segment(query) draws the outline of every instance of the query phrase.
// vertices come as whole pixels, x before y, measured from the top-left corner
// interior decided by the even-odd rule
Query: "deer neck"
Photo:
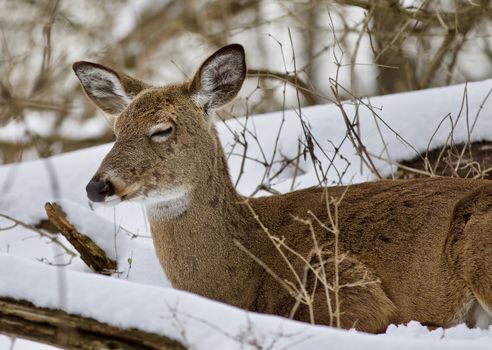
[[[250,279],[256,266],[252,259],[239,251],[235,241],[248,242],[251,235],[252,219],[245,206],[240,203],[243,199],[235,190],[228,173],[226,161],[220,148],[216,164],[211,164],[209,171],[188,195],[183,203],[176,203],[176,207],[183,211],[175,217],[160,216],[166,209],[166,203],[152,205],[147,207],[153,239],[158,257],[169,279],[174,287],[186,290],[241,307],[249,307],[258,283],[251,283],[248,287],[249,291],[245,292],[244,281]],[[241,296],[238,291],[244,293],[250,297]]]
[[[146,205],[147,211],[152,226],[171,226],[183,228],[190,225],[189,230],[193,227],[198,226],[203,229],[207,223],[216,225],[218,223],[224,224],[233,221],[235,217],[245,215],[245,206],[240,203],[244,200],[242,196],[237,193],[230,178],[227,165],[220,143],[215,156],[215,162],[206,169],[208,173],[202,174],[199,182],[190,190],[178,188],[169,194],[168,198]]]

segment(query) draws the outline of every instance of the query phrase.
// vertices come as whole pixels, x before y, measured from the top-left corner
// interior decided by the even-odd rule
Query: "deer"
[[[228,166],[214,123],[214,112],[234,100],[246,77],[245,51],[240,44],[231,44],[220,49],[205,60],[190,81],[162,86],[150,85],[114,69],[95,63],[80,61],[73,64],[73,69],[89,99],[105,113],[114,117],[115,142],[85,189],[90,201],[110,205],[126,201],[144,203],[157,256],[173,287],[253,312],[271,314],[323,325],[332,325],[337,291],[339,303],[338,324],[343,329],[354,328],[363,332],[381,333],[391,324],[402,324],[414,320],[430,327],[449,327],[461,322],[473,327],[491,325],[492,294],[492,181],[482,179],[433,177],[404,180],[382,180],[344,186],[319,186],[276,195],[249,198],[237,193],[230,176]],[[324,227],[336,211],[338,233],[337,248],[346,258],[340,259],[333,255],[313,254],[313,233],[320,247],[333,247],[334,233]],[[287,286],[296,285],[299,275],[305,284],[310,303],[294,294]],[[328,282],[338,278],[340,285],[353,287],[335,289],[314,282],[321,268]],[[290,249],[279,248],[268,232],[281,238]],[[342,198],[336,207],[327,205],[328,198]],[[357,284],[361,280],[375,282]]]

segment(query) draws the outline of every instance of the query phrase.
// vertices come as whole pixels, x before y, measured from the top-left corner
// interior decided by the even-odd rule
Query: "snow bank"
[[[438,333],[419,330],[417,338],[413,332],[392,332],[388,335],[380,336],[305,324],[274,316],[251,313],[188,293],[177,290],[143,285],[108,277],[65,270],[62,279],[56,268],[29,261],[0,253],[0,295],[20,299],[28,300],[40,307],[61,308],[70,313],[92,318],[118,327],[139,329],[167,336],[181,342],[192,349],[257,349],[254,344],[261,344],[264,348],[275,349],[322,349],[328,347],[332,349],[377,349],[381,350],[406,349],[489,349],[492,338],[492,331],[469,330],[464,327],[457,327]],[[59,290],[65,290],[62,298],[59,294]],[[471,334],[473,341],[469,340]]]
[[[421,152],[434,149],[447,143],[451,133],[454,143],[466,142],[469,136],[471,141],[492,140],[492,98],[488,98],[492,89],[492,79],[481,82],[383,96],[364,99],[358,107],[352,103],[346,101],[344,108],[349,118],[353,120],[358,112],[362,141],[370,154],[383,157],[393,162],[414,158]],[[328,179],[334,184],[361,182],[374,179],[374,175],[365,167],[360,168],[360,160],[355,149],[349,140],[345,139],[346,129],[340,110],[333,104],[301,108],[302,118],[311,128],[311,132],[320,145],[315,147],[315,153],[322,163],[324,169],[328,169]],[[281,155],[293,158],[297,153],[298,139],[304,139],[297,105],[288,106],[285,114],[277,112],[228,122],[226,126],[218,127],[226,152],[231,151],[234,140],[229,128],[239,134],[244,124],[258,138],[258,142],[249,134],[245,135],[248,146],[247,157],[263,160],[262,153],[269,161],[275,147],[275,137],[280,129],[276,159],[281,159]],[[238,187],[241,192],[247,194],[253,192],[257,188],[258,174],[264,173],[264,165],[250,160],[244,167],[245,172]],[[301,167],[306,173],[297,180],[296,188],[304,188],[318,184],[311,161],[301,162]],[[387,161],[373,159],[381,175],[389,175],[394,169]],[[229,161],[233,178],[237,177],[241,168],[241,156],[232,156]],[[290,177],[273,183],[273,187],[281,192],[289,191],[291,181]],[[244,149],[240,146],[236,146],[233,153],[242,155]],[[334,157],[332,166],[329,165],[337,147],[341,156]],[[324,156],[322,150],[331,158]],[[346,167],[346,173],[340,175]],[[257,144],[261,144],[262,152]]]

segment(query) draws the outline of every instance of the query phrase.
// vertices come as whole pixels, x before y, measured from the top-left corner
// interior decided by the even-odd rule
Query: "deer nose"
[[[87,196],[91,201],[96,202],[103,202],[107,196],[110,196],[114,194],[114,188],[111,182],[107,180],[105,181],[95,181],[91,180],[86,187]]]

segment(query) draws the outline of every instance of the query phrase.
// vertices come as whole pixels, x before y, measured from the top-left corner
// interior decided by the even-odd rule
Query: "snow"
[[[490,338],[492,335],[492,328],[485,330],[476,328],[474,329],[468,329],[464,323],[451,328],[445,329],[440,327],[430,331],[419,323],[415,321],[411,321],[406,325],[390,325],[385,334],[392,336],[406,338],[410,337],[415,338],[421,338],[438,340],[441,339],[472,339],[486,342],[490,342]]]
[[[7,337],[0,335],[0,349],[7,349],[11,350],[15,349],[30,350],[50,350],[59,349],[54,347],[22,339],[11,339]]]
[[[118,261],[119,271],[109,278],[92,274],[79,258],[72,259],[50,240],[20,225],[0,232],[0,295],[29,300],[38,306],[61,307],[66,311],[86,316],[121,327],[132,327],[165,335],[179,340],[195,349],[216,349],[252,348],[254,342],[277,349],[289,348],[298,349],[336,348],[419,349],[491,349],[492,330],[468,329],[462,325],[448,329],[429,330],[417,323],[390,326],[384,335],[373,335],[308,325],[271,316],[254,314],[170,288],[156,258],[142,205],[124,203],[114,208],[89,206],[85,194],[85,186],[110,148],[109,144],[45,159],[0,167],[0,213],[29,224],[36,224],[45,217],[44,203],[54,201],[61,205],[78,230],[88,235],[112,257]],[[218,122],[218,131],[228,158],[232,176],[235,181],[240,173],[243,148],[233,140],[245,138],[248,144],[244,173],[238,183],[238,191],[250,195],[262,182],[281,192],[318,184],[310,157],[300,159],[301,174],[293,181],[293,168],[288,167],[278,176],[273,176],[280,168],[283,157],[297,156],[299,142],[304,142],[300,115],[319,144],[314,150],[328,176],[328,183],[349,183],[373,180],[375,175],[362,165],[355,149],[346,137],[346,129],[339,108],[331,104],[298,109],[296,104],[286,105],[286,111]],[[451,129],[453,142],[492,140],[492,103],[488,97],[492,88],[492,79],[480,82],[367,99],[358,108],[350,101],[343,104],[347,115],[352,119],[358,109],[362,140],[370,154],[380,155],[395,162],[414,157],[417,153],[449,143]],[[386,161],[375,160],[376,168],[384,175],[390,175],[393,166]],[[59,294],[59,271],[63,272],[66,293],[62,300]],[[10,348],[10,339],[0,336],[0,349]],[[12,222],[6,218],[0,218],[0,228],[10,227]],[[274,167],[269,169],[259,162],[276,160]],[[15,349],[28,348],[30,343],[17,342]],[[69,243],[60,237],[60,242],[70,247]]]
[[[488,99],[492,88],[492,79],[470,84],[439,88],[365,99],[359,108],[348,101],[343,105],[348,116],[352,121],[358,109],[362,141],[369,153],[386,158],[393,162],[414,158],[421,152],[441,146],[447,143],[454,125],[453,138],[455,143],[467,142],[468,138],[468,128],[475,124],[470,136],[471,141],[490,140],[492,127],[492,102]],[[374,175],[365,167],[360,171],[360,160],[352,144],[345,138],[346,128],[339,109],[334,105],[320,105],[302,109],[303,119],[310,124],[313,137],[319,142],[320,147],[315,147],[315,153],[322,163],[325,170],[329,168],[328,175],[331,184],[360,182],[374,179]],[[273,152],[275,141],[274,137],[280,128],[279,147],[281,151],[276,154],[294,157],[297,153],[298,139],[304,139],[296,105],[292,104],[285,113],[285,120],[281,129],[283,113],[275,113],[260,115],[250,119],[248,126],[252,130],[260,130],[257,143],[249,134],[246,138],[248,145],[248,156],[258,158],[261,153],[258,146],[260,144],[268,160]],[[239,190],[247,194],[253,192],[257,185],[257,176],[246,176],[250,174],[261,174],[264,170],[264,166],[256,162],[246,162],[244,179],[239,184]],[[312,163],[300,164],[308,172],[299,178],[297,186],[301,188],[317,185],[318,181],[312,170]],[[376,167],[383,176],[390,175],[394,167],[386,161],[374,159]],[[233,137],[226,127],[219,129],[227,153],[233,143]],[[229,160],[234,179],[239,172],[241,157],[237,156]],[[289,191],[290,179],[273,184],[273,188],[282,192]],[[334,155],[335,145],[344,157],[335,157],[331,168],[329,159],[322,155],[321,148],[330,156]],[[241,131],[238,122],[232,121],[229,126]],[[341,178],[339,174],[347,165],[347,161],[351,166]],[[235,153],[242,154],[242,147],[236,146]]]
[[[490,349],[492,331],[470,330],[459,326],[445,332],[441,332],[442,336],[436,337],[435,332],[426,332],[422,327],[411,324],[406,334],[391,332],[385,336],[372,335],[351,331],[345,331],[292,321],[275,316],[254,314],[191,294],[186,292],[138,284],[103,276],[65,270],[65,275],[63,279],[55,268],[0,253],[0,274],[2,278],[0,285],[0,295],[28,300],[40,307],[57,308],[61,307],[68,312],[92,318],[118,327],[135,328],[150,332],[166,335],[183,343],[193,349],[234,349],[239,348],[252,349],[255,342],[268,348],[267,344],[275,344],[275,349],[320,349],[331,343],[333,349],[341,348],[345,349],[374,348],[382,349],[461,349],[466,346],[470,349]],[[475,332],[473,342],[468,341],[470,332]],[[452,335],[449,340],[446,335],[449,331]],[[63,298],[58,292],[64,290]],[[59,288],[63,282],[66,288]]]
[[[127,280],[145,284],[152,284],[160,286],[171,286],[158,262],[150,236],[136,236],[110,221],[98,216],[88,209],[67,200],[61,200],[59,203],[67,215],[68,219],[74,224],[78,231],[83,233],[90,238],[100,247],[105,251],[109,258],[117,261],[119,269],[114,275],[114,277],[121,277]]]

